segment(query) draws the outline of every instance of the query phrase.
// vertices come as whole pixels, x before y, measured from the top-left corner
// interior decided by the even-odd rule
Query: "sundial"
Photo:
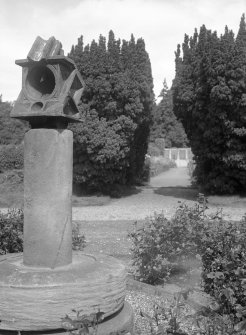
[[[24,142],[24,241],[23,254],[8,254],[0,257],[0,334],[7,334],[11,331],[17,334],[64,334],[60,320],[66,315],[72,315],[72,310],[81,310],[87,315],[100,311],[104,313],[104,320],[99,324],[98,335],[105,335],[115,331],[123,331],[133,333],[133,314],[130,305],[125,302],[126,280],[125,266],[119,261],[106,255],[88,254],[80,252],[72,252],[72,204],[73,132],[67,129],[68,122],[80,122],[78,106],[84,87],[84,83],[74,61],[64,56],[61,43],[51,36],[47,41],[38,36],[26,58],[15,63],[22,67],[22,89],[11,113],[11,117],[29,121],[31,128],[25,135]]]

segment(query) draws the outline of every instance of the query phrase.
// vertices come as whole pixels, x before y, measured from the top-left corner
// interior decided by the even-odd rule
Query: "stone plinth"
[[[126,284],[126,274],[124,265],[114,258],[100,255],[87,255],[80,252],[72,255],[72,192],[73,138],[72,132],[66,129],[69,122],[81,122],[78,106],[84,87],[84,83],[74,62],[63,54],[61,43],[52,37],[47,41],[38,36],[26,58],[15,62],[22,67],[22,88],[18,98],[11,112],[11,117],[28,120],[32,129],[25,134],[24,145],[24,245],[22,254],[0,256],[0,334],[65,334],[61,321],[67,314],[74,319],[73,309],[87,315],[101,311],[106,319],[99,324],[98,335],[107,335],[113,332],[129,332],[133,335],[133,313],[130,305],[124,303]]]
[[[133,315],[131,310],[122,312],[124,303],[126,284],[126,273],[124,264],[112,257],[101,255],[89,255],[79,252],[73,253],[73,262],[69,265],[53,269],[32,267],[25,266],[22,261],[22,254],[11,254],[0,257],[0,318],[2,322],[0,324],[0,330],[33,331],[42,331],[53,330],[62,328],[61,318],[68,315],[74,319],[75,315],[71,310],[83,310],[83,314],[87,315],[100,311],[105,313],[105,318],[111,318],[111,322],[116,326],[119,321],[119,316],[113,321],[113,314],[124,316],[121,322],[121,326],[132,327],[132,321]]]
[[[71,225],[72,211],[71,206],[72,184],[73,137],[72,131],[65,129],[45,129],[32,129],[25,134],[24,145],[25,148],[24,157],[24,248],[23,261],[25,265],[32,266],[53,268],[71,263],[72,259],[72,248]]]

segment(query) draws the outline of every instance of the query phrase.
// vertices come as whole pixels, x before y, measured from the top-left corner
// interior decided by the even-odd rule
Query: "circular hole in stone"
[[[43,103],[41,102],[37,102],[33,104],[31,108],[32,111],[40,111],[43,107]]]
[[[55,76],[52,70],[48,67],[44,65],[37,65],[39,66],[34,66],[29,72],[27,76],[26,83],[26,89],[30,96],[35,99],[38,99],[42,97],[49,96],[54,91],[56,82],[55,80]]]

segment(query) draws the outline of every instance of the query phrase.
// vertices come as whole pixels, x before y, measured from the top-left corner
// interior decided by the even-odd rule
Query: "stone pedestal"
[[[24,250],[23,261],[25,265],[32,266],[53,268],[71,263],[72,259],[72,246],[71,229],[72,209],[71,205],[72,187],[73,138],[72,131],[65,129],[45,129],[32,129],[25,134],[24,145],[25,150],[24,155],[24,216],[25,220],[24,229]]]
[[[89,255],[79,252],[72,254],[72,208],[71,204],[72,188],[72,167],[73,137],[71,131],[64,129],[45,129],[32,129],[25,136],[24,171],[24,250],[23,254],[11,254],[0,257],[0,335],[7,334],[65,334],[61,320],[67,315],[74,319],[75,313],[71,310],[82,311],[85,316],[100,311],[104,313],[105,319],[98,326],[98,335],[107,335],[113,332],[129,332],[133,335],[133,312],[129,304],[125,303],[126,277],[125,266],[118,260],[108,256],[100,255]]]
[[[87,315],[100,311],[105,313],[105,319],[99,326],[98,330],[98,335],[106,335],[114,331],[129,331],[132,335],[133,321],[133,313],[131,307],[124,303],[126,283],[126,274],[124,265],[119,261],[111,257],[103,255],[89,255],[76,251],[73,255],[73,261],[71,264],[53,269],[32,267],[24,265],[22,259],[22,254],[11,254],[0,257],[0,317],[1,321],[0,328],[0,334],[5,334],[5,331],[20,331],[25,333],[34,334],[39,331],[39,334],[52,332],[63,334],[61,318],[67,315],[75,319],[75,314],[71,310],[83,310],[82,314]]]
[[[78,106],[85,85],[74,62],[64,55],[61,43],[53,37],[45,40],[38,36],[26,58],[15,62],[22,67],[22,89],[11,113],[11,117],[28,121],[32,129],[26,133],[24,143],[24,254],[0,256],[0,334],[26,334],[64,334],[61,319],[68,315],[74,319],[72,310],[83,311],[83,315],[88,315],[103,311],[105,318],[98,327],[98,335],[107,335],[113,332],[129,332],[133,335],[133,313],[131,307],[124,302],[126,285],[126,275],[124,265],[115,259],[107,256],[78,253],[72,254],[72,186],[73,140],[72,132],[66,129],[69,122],[81,122]]]

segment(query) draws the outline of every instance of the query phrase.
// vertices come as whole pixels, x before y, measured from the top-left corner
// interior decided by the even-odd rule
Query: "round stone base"
[[[118,260],[108,256],[102,255],[88,255],[77,251],[73,256],[73,262],[69,265],[53,269],[47,268],[28,267],[23,264],[22,258],[22,254],[9,254],[0,257],[0,330],[33,331],[45,331],[63,328],[60,320],[67,315],[73,319],[75,314],[72,310],[78,311],[82,310],[81,314],[86,316],[99,311],[105,313],[103,317],[108,318],[121,310],[124,304],[126,284],[126,277],[125,266]],[[124,315],[124,307],[121,313]]]
[[[114,332],[117,334],[123,334],[121,335],[129,334],[134,335],[134,314],[132,309],[129,303],[125,302],[121,310],[118,312],[112,315],[99,324],[97,330],[97,335],[108,335]],[[62,335],[68,334],[66,330],[59,329],[55,330],[41,331],[23,331],[19,332],[15,331],[8,331],[0,329],[0,335],[49,335],[53,334]]]

